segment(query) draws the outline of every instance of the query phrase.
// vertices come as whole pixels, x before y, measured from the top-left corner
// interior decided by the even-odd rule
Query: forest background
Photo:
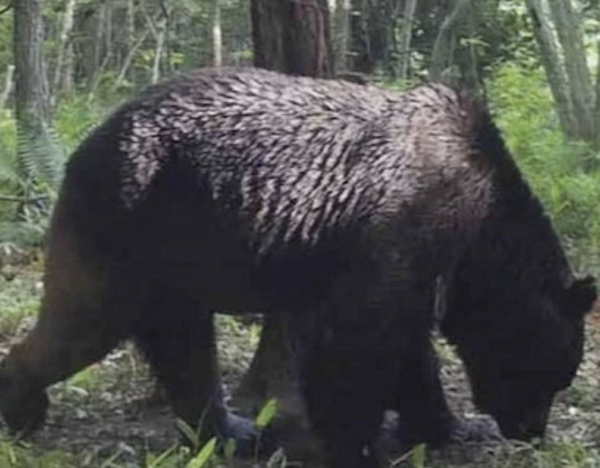
[[[551,216],[576,270],[600,274],[600,32],[600,1],[591,0],[284,0],[298,6],[298,12],[319,9],[326,19],[329,63],[326,74],[367,80],[376,85],[400,90],[425,80],[438,80],[470,86],[486,98],[516,160]],[[256,63],[255,46],[257,25],[266,18],[253,16],[260,9],[275,8],[282,0],[0,0],[0,334],[11,338],[35,309],[39,285],[19,282],[41,268],[41,256],[47,224],[66,161],[79,142],[116,107],[144,87],[179,72],[202,66],[248,66]],[[261,24],[273,34],[295,28],[293,16],[278,23]]]

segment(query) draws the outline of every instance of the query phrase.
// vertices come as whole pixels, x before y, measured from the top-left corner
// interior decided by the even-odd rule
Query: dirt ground
[[[148,398],[154,387],[147,368],[130,345],[126,344],[112,353],[104,360],[66,382],[55,385],[51,390],[51,406],[47,425],[30,441],[36,452],[59,450],[76,453],[81,466],[100,467],[146,467],[148,454],[162,452],[170,448],[178,439],[170,412],[164,405],[147,406]],[[600,396],[598,392],[600,337],[600,315],[597,311],[590,319],[591,324],[585,361],[573,386],[558,397],[551,416],[549,431],[549,442],[575,444],[582,449],[596,450],[600,445]],[[256,330],[252,331],[229,318],[219,318],[220,354],[226,388],[233,388],[249,363],[258,338]],[[469,445],[465,446],[451,446],[441,451],[428,452],[427,466],[440,466],[462,468],[485,466],[514,466],[497,461],[506,444],[499,444],[494,446]],[[485,418],[474,410],[470,402],[470,394],[461,365],[447,346],[441,345],[443,379],[449,400],[456,413],[468,418]],[[4,354],[10,344],[30,326],[33,318],[23,319],[13,336],[1,335],[0,354]],[[244,462],[241,466],[267,466],[263,463]],[[307,466],[291,462],[288,466]]]

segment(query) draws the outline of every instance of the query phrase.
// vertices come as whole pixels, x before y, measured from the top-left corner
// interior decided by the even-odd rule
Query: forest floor
[[[154,388],[146,366],[130,344],[125,344],[99,363],[83,371],[67,381],[56,385],[50,390],[51,402],[48,424],[24,445],[16,445],[6,439],[0,439],[0,467],[33,468],[73,468],[77,467],[110,468],[174,468],[187,466],[174,446],[178,439],[172,416],[164,405],[145,406]],[[600,394],[598,387],[600,356],[600,309],[590,317],[589,336],[585,360],[572,387],[559,395],[552,411],[547,444],[543,450],[535,450],[531,446],[511,444],[505,442],[489,445],[450,446],[441,451],[415,451],[393,466],[474,468],[479,467],[600,467]],[[6,354],[11,344],[20,339],[34,321],[41,291],[40,272],[28,268],[15,273],[0,275],[0,357]],[[219,349],[225,384],[229,389],[236,384],[250,361],[259,337],[259,327],[242,325],[230,317],[218,316]],[[462,367],[449,347],[441,343],[442,370],[445,389],[454,410],[465,417],[480,417],[470,404],[470,394]],[[269,461],[222,462],[211,466],[279,467],[308,466],[291,459],[285,464],[280,456]]]

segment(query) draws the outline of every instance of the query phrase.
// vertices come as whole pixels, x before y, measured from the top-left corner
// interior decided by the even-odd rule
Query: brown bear
[[[429,339],[434,320],[432,284],[441,275],[449,278],[449,308],[441,323],[467,366],[476,403],[496,418],[506,436],[524,438],[543,434],[553,395],[571,382],[581,360],[584,316],[596,298],[593,281],[574,279],[550,222],[518,171],[488,113],[474,101],[441,84],[424,85],[399,94],[346,82],[295,77],[252,69],[204,69],[153,86],[117,110],[82,143],[70,159],[50,227],[44,296],[38,321],[24,341],[14,347],[0,368],[0,410],[12,431],[31,432],[43,422],[48,402],[44,389],[102,358],[121,341],[132,337],[144,351],[166,391],[175,414],[193,426],[201,425],[203,439],[216,434],[243,436],[246,426],[227,412],[223,404],[215,355],[213,311],[285,313],[292,317],[300,380],[312,428],[322,443],[328,467],[369,468],[379,466],[373,445],[383,411],[392,395],[404,421],[420,436],[442,430],[447,421]]]

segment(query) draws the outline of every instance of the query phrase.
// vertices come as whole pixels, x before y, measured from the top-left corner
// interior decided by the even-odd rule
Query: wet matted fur
[[[449,419],[428,339],[433,325],[433,283],[441,275],[450,278],[449,308],[442,324],[467,366],[477,404],[495,417],[506,435],[525,438],[543,433],[554,393],[569,385],[581,359],[584,317],[596,296],[592,279],[575,280],[549,221],[520,174],[486,110],[454,90],[438,84],[424,85],[399,94],[339,81],[292,77],[254,69],[205,69],[153,86],[117,110],[79,146],[69,163],[51,224],[43,301],[38,322],[24,341],[13,348],[0,369],[0,410],[12,430],[33,431],[43,420],[47,404],[44,388],[100,359],[123,339],[132,338],[142,347],[166,390],[175,414],[193,426],[202,421],[203,437],[240,432],[223,406],[215,354],[212,311],[287,313],[292,317],[304,397],[313,429],[322,442],[329,467],[377,467],[373,444],[383,411],[392,394],[403,419],[421,439],[443,437]]]

